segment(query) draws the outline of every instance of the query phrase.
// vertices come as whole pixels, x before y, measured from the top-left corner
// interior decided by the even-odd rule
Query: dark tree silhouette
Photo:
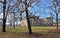
[[[54,10],[56,14],[56,19],[57,31],[58,29],[58,17],[59,11],[58,13],[56,9],[58,5],[59,7],[60,5],[60,1],[58,0],[53,0],[54,9],[56,10]],[[59,10],[59,9],[58,8],[58,10]]]
[[[6,4],[6,0],[4,0],[3,5],[3,26],[2,31],[5,32],[6,32],[6,21],[5,14]]]
[[[14,19],[13,17],[14,21],[14,30],[15,28],[15,11],[14,14]]]
[[[9,10],[10,4],[9,4],[7,9],[8,9],[6,12],[6,0],[3,1],[0,1],[3,5],[3,17],[2,21],[3,19],[2,31],[2,32],[6,32],[6,23],[7,15]]]
[[[25,0],[25,7],[26,15],[27,23],[29,31],[29,34],[33,34],[32,33],[30,22],[30,21],[28,17],[28,7],[27,0]]]

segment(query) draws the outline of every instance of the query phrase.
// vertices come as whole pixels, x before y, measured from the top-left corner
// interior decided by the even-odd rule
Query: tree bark
[[[5,14],[6,4],[6,0],[4,0],[3,5],[3,23],[2,28],[2,32],[6,32],[6,21]]]
[[[20,14],[20,26],[23,24],[21,23],[22,21],[22,14]]]
[[[2,32],[6,32],[6,19],[3,19],[3,25]]]
[[[56,14],[56,21],[57,29],[58,31],[58,14]]]
[[[14,13],[14,30],[15,28],[15,11]]]
[[[31,28],[30,21],[28,17],[28,7],[27,0],[25,0],[25,6],[26,16],[27,22],[29,33],[30,34],[32,34],[32,32]]]

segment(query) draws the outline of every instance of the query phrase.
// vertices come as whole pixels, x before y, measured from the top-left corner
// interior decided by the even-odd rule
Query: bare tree
[[[2,31],[5,32],[6,32],[6,21],[5,14],[6,4],[6,0],[4,0],[3,5],[3,26]]]
[[[26,12],[26,16],[27,22],[29,33],[30,34],[32,34],[31,25],[30,26],[30,21],[28,17],[29,13],[28,12],[28,7],[31,7],[36,4],[37,0],[19,0],[21,1],[19,2],[24,4],[24,8],[23,6],[24,10],[23,11]],[[22,13],[24,12],[20,12]],[[35,3],[34,4],[34,2],[35,2]],[[20,13],[20,15],[21,15],[21,14]]]
[[[2,30],[3,32],[6,32],[6,20],[7,20],[7,15],[8,15],[9,9],[10,8],[10,2],[9,2],[8,7],[7,7],[7,4],[6,4],[8,1],[7,0],[0,1],[3,4],[3,19],[2,20],[3,20]],[[6,7],[7,7],[7,10],[6,10]],[[9,0],[9,1],[11,1]]]
[[[29,34],[33,34],[32,33],[30,22],[29,17],[28,15],[29,15],[28,11],[28,7],[32,6],[33,2],[37,0],[25,0],[25,9],[26,15],[27,23],[29,31]],[[29,2],[28,3],[28,1],[29,1]]]
[[[56,19],[57,31],[58,29],[58,15],[59,13],[56,9],[58,5],[60,8],[60,2],[59,4],[60,1],[58,0],[53,0],[54,9],[56,14]]]
[[[27,0],[25,0],[25,7],[26,15],[27,21],[29,32],[29,34],[32,34],[31,25],[30,26],[30,21],[28,17],[28,7]]]

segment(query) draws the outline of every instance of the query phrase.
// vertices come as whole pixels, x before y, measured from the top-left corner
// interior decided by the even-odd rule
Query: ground
[[[55,26],[32,26],[32,30],[33,34],[30,35],[28,32],[28,28],[24,26],[16,26],[15,30],[13,27],[14,26],[6,26],[6,30],[7,28],[6,32],[2,32],[2,27],[0,25],[0,38],[60,38],[60,26],[58,31]]]

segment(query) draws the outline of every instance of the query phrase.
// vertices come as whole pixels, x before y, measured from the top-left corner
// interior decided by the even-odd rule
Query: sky
[[[50,15],[48,14],[50,12],[50,9],[44,7],[52,6],[52,3],[51,3],[52,0],[40,0],[41,2],[40,2],[32,7],[32,8],[29,10],[32,13],[33,12],[33,13],[36,13],[36,15],[40,16],[41,18],[44,18],[44,15],[45,15],[45,17],[49,17]],[[44,11],[46,14],[44,14]],[[14,4],[13,2],[12,2]],[[38,12],[40,12],[38,13]],[[39,14],[39,13],[41,13]],[[42,14],[40,15],[40,14]],[[47,11],[46,11],[47,10]],[[43,14],[43,15],[42,15]]]
[[[37,14],[36,14],[37,16],[40,15],[40,18],[44,18],[44,17],[50,17],[50,15],[49,12],[51,12],[50,8],[45,8],[49,6],[52,6],[53,4],[52,4],[52,0],[41,0],[41,2],[39,2],[37,5],[33,6],[33,8],[30,10],[31,12],[36,12]],[[41,13],[39,14],[39,13]],[[40,14],[41,14],[41,15]]]
[[[52,1],[53,0],[40,0],[40,2],[39,2],[35,5],[30,8],[29,7],[29,12],[35,14],[35,15],[41,17],[39,18],[44,18],[52,16],[49,14],[53,12],[51,9],[51,6],[53,6]],[[2,9],[0,5],[0,18],[4,17],[3,16],[2,12],[1,14],[1,9]],[[54,15],[54,19],[56,17],[55,13],[53,13]],[[60,12],[58,17],[60,18]],[[22,15],[25,16],[25,13]],[[12,3],[14,4],[13,1]],[[1,6],[1,2],[0,4]],[[16,2],[16,1],[15,0],[15,2]],[[12,4],[11,3],[11,5],[12,5]]]
[[[37,16],[40,15],[40,18],[44,18],[44,17],[50,17],[50,13],[53,13],[54,14],[54,19],[56,17],[55,13],[53,13],[53,11],[51,9],[53,9],[52,5],[53,6],[52,0],[41,0],[42,1],[37,4],[37,5],[33,6],[33,8],[30,10],[31,12],[36,12],[37,14],[36,14]],[[59,18],[60,18],[60,13],[59,13]],[[40,14],[38,14],[38,11]],[[41,15],[40,15],[41,14]]]
[[[52,1],[53,0],[39,0],[41,1],[36,3],[38,4],[35,5],[30,8],[29,7],[29,12],[35,14],[35,15],[40,17],[41,18],[51,17],[50,16],[49,12],[50,13],[51,12],[50,8],[46,8],[46,7],[51,6],[53,6]],[[24,15],[24,14],[23,13],[23,15]]]

